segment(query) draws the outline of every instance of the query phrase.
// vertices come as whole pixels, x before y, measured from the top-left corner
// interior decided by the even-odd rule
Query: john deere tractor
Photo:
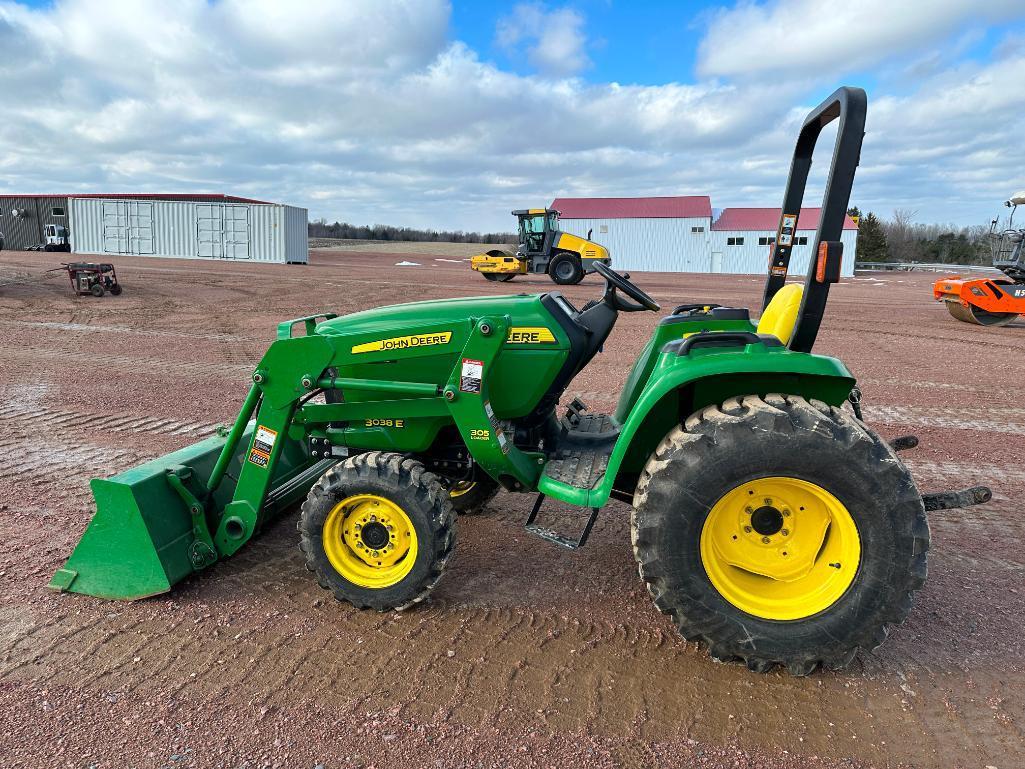
[[[562,285],[573,285],[579,283],[585,275],[594,272],[597,264],[612,264],[607,248],[589,240],[559,230],[559,212],[553,209],[529,209],[512,211],[518,220],[519,245],[515,253],[504,250],[494,249],[471,257],[471,268],[481,273],[487,280],[506,282],[518,275],[532,273],[548,274],[555,283]]]
[[[621,313],[661,311],[656,300],[600,260],[594,264],[605,290],[578,309],[559,292],[425,301],[336,316],[330,313],[286,321],[253,374],[249,394],[230,430],[116,476],[91,481],[98,511],[68,561],[50,583],[56,589],[124,600],[152,596],[234,554],[279,513],[302,501],[297,542],[316,581],[340,600],[375,610],[405,609],[425,599],[443,577],[456,543],[457,513],[481,512],[498,491],[537,494],[525,527],[553,548],[579,549],[610,500],[631,504],[632,545],[639,571],[658,609],[670,615],[684,637],[703,642],[717,660],[741,659],[755,672],[781,665],[801,676],[820,664],[841,668],[861,649],[874,649],[909,614],[912,594],[924,584],[929,537],[926,510],[972,505],[990,498],[987,488],[923,495],[895,451],[915,445],[910,436],[888,444],[862,420],[855,378],[840,360],[812,353],[831,284],[839,281],[842,227],[862,141],[866,104],[863,90],[842,88],[811,113],[799,134],[759,321],[746,309],[705,302],[678,306],[656,323],[611,414],[594,413],[576,399],[560,414],[560,400],[573,379],[603,348]],[[814,145],[823,126],[837,119],[839,128],[811,266],[803,284],[785,282],[792,248],[781,235],[798,220]],[[545,499],[581,510],[582,532],[571,538],[538,523]]]

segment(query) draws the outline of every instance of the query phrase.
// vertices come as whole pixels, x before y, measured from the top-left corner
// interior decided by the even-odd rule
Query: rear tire
[[[556,284],[563,285],[574,285],[580,283],[584,276],[584,272],[579,258],[574,254],[563,252],[553,257],[549,265],[549,275]]]
[[[103,285],[99,283],[95,283],[90,286],[89,291],[92,296],[99,298],[103,296],[105,292]]]
[[[497,494],[500,488],[497,482],[490,477],[481,473],[479,477],[469,482],[452,482],[449,487],[449,496],[455,511],[460,515],[474,515],[483,513],[490,502]]]
[[[119,284],[111,287],[110,289],[110,293],[115,296],[121,295],[123,290]]]
[[[887,627],[900,624],[910,611],[913,592],[925,583],[929,532],[923,504],[910,474],[886,442],[837,407],[791,395],[750,396],[700,410],[666,436],[648,461],[635,492],[631,537],[638,566],[658,609],[670,615],[685,639],[704,642],[713,658],[722,661],[741,659],[755,672],[766,672],[779,663],[796,675],[806,675],[821,664],[834,670],[846,666],[860,649],[873,650],[887,637]],[[792,488],[815,487],[839,504],[838,518],[821,517],[816,502],[802,508],[778,495],[771,503],[782,510],[776,530],[759,528],[750,507],[770,508],[770,495],[752,490],[772,478],[789,479]],[[742,562],[753,546],[761,573],[717,560],[722,552]],[[800,550],[789,545],[819,525],[821,543]],[[813,565],[803,577],[770,573],[794,565],[794,558]],[[751,484],[752,504],[745,507],[733,493]],[[856,556],[832,559],[836,548],[844,546],[846,536]],[[850,573],[834,595],[826,589],[845,567]],[[708,529],[718,515],[737,532]],[[730,580],[735,580],[750,592],[729,592]],[[731,500],[734,509],[721,510]]]
[[[379,610],[404,609],[425,599],[440,579],[455,545],[455,514],[446,489],[435,475],[426,471],[421,463],[394,453],[372,452],[355,456],[327,471],[314,485],[304,503],[298,525],[300,544],[308,569],[317,575],[319,584],[338,598],[359,607]]]

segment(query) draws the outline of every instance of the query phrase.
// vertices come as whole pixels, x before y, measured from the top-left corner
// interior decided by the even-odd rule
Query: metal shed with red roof
[[[737,207],[724,209],[712,223],[709,243],[712,272],[758,274],[765,273],[780,222],[781,212],[780,208],[754,208]],[[790,266],[791,275],[804,275],[807,271],[814,243],[814,236],[819,223],[820,209],[816,207],[803,208],[799,216]],[[841,274],[849,277],[854,275],[854,265],[857,242],[857,225],[850,217],[846,217],[841,238],[844,248]]]
[[[589,198],[556,198],[550,207],[560,211],[563,230],[592,240],[609,248],[614,266],[618,269],[641,271],[689,272],[711,272],[745,274],[762,274],[766,271],[770,248],[780,221],[780,208],[759,207],[712,209],[710,196],[692,196]],[[803,274],[807,270],[820,212],[819,208],[805,208],[798,221],[797,243],[792,254],[791,274]],[[853,276],[858,226],[848,217],[845,222],[842,238],[844,245],[842,275]]]

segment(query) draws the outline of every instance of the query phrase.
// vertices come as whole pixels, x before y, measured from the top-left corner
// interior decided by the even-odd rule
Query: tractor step
[[[553,530],[541,526],[534,523],[546,497],[543,493],[538,495],[525,525],[527,531],[545,540],[570,550],[576,550],[585,544],[597,519],[599,508],[593,508],[582,532],[576,540],[559,534]]]
[[[613,442],[618,438],[621,427],[608,414],[588,412],[586,404],[575,398],[568,406],[565,414],[560,421],[561,434],[560,442],[568,442],[590,444],[601,442]]]
[[[594,489],[604,476],[612,446],[604,445],[595,448],[585,448],[575,447],[559,450],[557,458],[549,460],[545,467],[543,475],[561,483],[581,489]]]

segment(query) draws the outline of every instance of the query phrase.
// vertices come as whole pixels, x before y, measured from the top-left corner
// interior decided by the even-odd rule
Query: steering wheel
[[[662,308],[649,295],[630,281],[629,276],[621,274],[601,262],[595,262],[593,269],[606,280],[606,290],[602,300],[617,310],[627,312],[648,311],[657,312]],[[638,302],[627,302],[617,295],[617,289]]]

